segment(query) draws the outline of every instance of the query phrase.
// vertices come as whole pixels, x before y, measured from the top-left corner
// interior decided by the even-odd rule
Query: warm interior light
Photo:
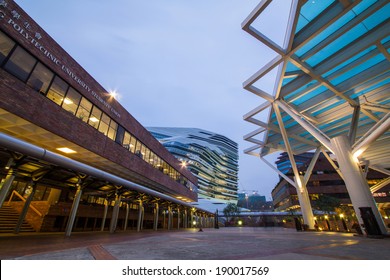
[[[339,215],[341,219],[342,218],[345,216],[342,214]]]
[[[99,120],[95,117],[90,117],[90,120],[93,122],[98,122]]]
[[[358,158],[363,152],[364,151],[360,149],[358,150],[353,154],[353,159],[354,157],[355,162],[359,163],[359,159]]]
[[[57,148],[57,150],[58,150],[65,153],[69,154],[71,153],[75,153],[77,152],[69,148],[65,147],[60,147],[62,148]]]
[[[183,197],[179,196],[175,198],[180,199]]]
[[[72,100],[68,99],[70,98],[65,98],[64,101],[65,104],[70,105],[68,104],[73,104]]]

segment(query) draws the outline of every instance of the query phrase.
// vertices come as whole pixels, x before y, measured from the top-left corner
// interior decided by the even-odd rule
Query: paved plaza
[[[204,229],[202,233],[194,229],[155,232],[151,231],[137,232],[130,231],[111,234],[104,232],[75,233],[70,237],[65,237],[63,233],[14,235],[0,235],[0,259],[43,260],[91,260],[95,259],[106,260],[170,260],[174,259],[183,260],[321,260],[390,260],[390,238],[377,239],[358,236],[347,233],[325,232],[298,232],[293,229],[275,228],[255,228],[244,227],[236,228]]]

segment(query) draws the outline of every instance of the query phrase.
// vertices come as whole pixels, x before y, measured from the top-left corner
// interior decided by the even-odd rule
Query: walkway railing
[[[8,199],[8,204],[9,206],[15,194],[18,198],[19,198],[24,202],[26,202],[26,199],[22,196],[16,191],[14,190],[11,195],[9,201]],[[30,205],[29,208],[31,208],[38,216],[43,217],[43,214],[36,208],[32,205]]]

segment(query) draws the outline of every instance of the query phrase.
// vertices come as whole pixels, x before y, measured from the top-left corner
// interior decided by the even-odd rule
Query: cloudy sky
[[[259,0],[200,0],[194,1],[172,0],[159,1],[113,0],[109,1],[97,0],[70,0],[64,1],[42,0],[16,0],[16,2],[101,84],[108,90],[116,90],[119,94],[119,101],[143,126],[191,127],[200,128],[224,135],[239,143],[239,190],[256,191],[270,199],[272,190],[278,180],[276,173],[255,157],[243,154],[243,150],[252,145],[242,140],[244,135],[258,128],[244,121],[242,116],[265,101],[242,88],[242,83],[265,64],[273,58],[273,54],[259,42],[241,29],[241,23],[259,2]],[[276,41],[281,39],[281,9],[286,7],[282,6],[277,8],[278,16],[270,10],[270,19],[260,21],[261,28]],[[276,155],[268,158],[271,162],[275,162]]]

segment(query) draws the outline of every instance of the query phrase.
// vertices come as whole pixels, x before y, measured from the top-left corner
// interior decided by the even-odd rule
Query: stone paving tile
[[[298,232],[292,229],[274,228],[223,228],[219,229],[205,229],[202,233],[194,229],[156,232],[150,231],[140,232],[120,232],[113,234],[97,232],[93,233],[75,233],[68,239],[59,234],[47,235],[42,234],[26,236],[0,236],[0,259],[61,259],[66,260],[75,259],[106,259],[131,260],[251,260],[259,259],[267,260],[346,260],[373,259],[390,260],[390,238],[376,239],[355,236],[351,234],[328,232]]]

